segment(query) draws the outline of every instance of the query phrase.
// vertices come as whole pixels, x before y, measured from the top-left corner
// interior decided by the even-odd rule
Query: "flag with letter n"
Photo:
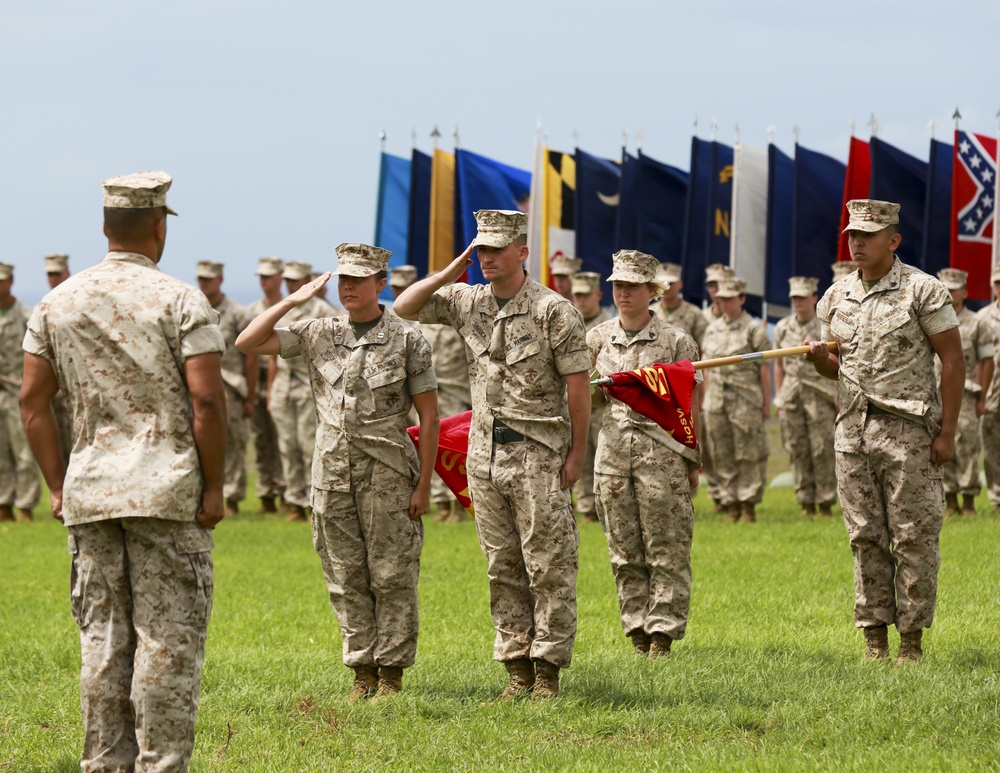
[[[669,433],[674,440],[691,449],[698,448],[691,415],[692,396],[695,385],[695,369],[689,359],[675,363],[657,363],[630,371],[609,374],[612,383],[604,387],[607,394],[623,402],[638,413],[652,420]]]
[[[975,300],[990,300],[990,280],[994,226],[997,161],[997,140],[956,129],[954,147],[952,187],[951,266],[968,272],[968,298]]]
[[[458,501],[471,515],[475,513],[469,491],[466,468],[468,449],[468,439],[470,428],[472,411],[467,411],[457,415],[441,418],[438,448],[434,468],[443,481],[453,493]],[[407,430],[414,445],[419,449],[419,426],[411,426]]]

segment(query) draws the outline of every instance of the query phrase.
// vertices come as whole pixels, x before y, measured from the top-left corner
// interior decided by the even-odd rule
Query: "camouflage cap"
[[[733,276],[719,281],[719,286],[716,294],[716,298],[732,298],[741,296],[746,294],[746,284],[745,280]]]
[[[223,264],[219,262],[207,261],[199,261],[197,264],[197,278],[202,279],[214,279],[223,276]]]
[[[816,277],[794,276],[789,279],[789,297],[807,297],[817,293],[819,281]]]
[[[258,260],[257,275],[267,277],[282,274],[284,268],[284,264],[282,260],[276,257],[271,256],[269,257],[263,257]]]
[[[335,248],[339,260],[337,268],[332,272],[336,275],[342,275],[362,278],[375,275],[380,272],[388,272],[388,261],[392,252],[379,247],[358,243],[344,243]]]
[[[660,264],[658,260],[654,257],[636,250],[620,250],[612,256],[613,264],[613,271],[607,280],[612,282],[617,281],[635,284],[641,284],[653,282],[662,287],[661,283],[656,281],[656,274]]]
[[[578,272],[572,275],[572,285],[571,292],[574,294],[588,295],[599,289],[601,284],[601,275],[596,272]]]
[[[527,233],[527,217],[525,213],[517,211],[501,210],[479,210],[474,213],[477,223],[477,234],[473,243],[476,247],[483,246],[501,248],[507,247],[519,236]]]
[[[14,267],[12,264],[4,263],[0,263],[0,280],[5,280],[13,278]]]
[[[706,283],[719,282],[728,279],[733,279],[735,275],[731,267],[725,264],[719,263],[715,263],[706,267]]]
[[[305,279],[306,280],[311,279],[313,271],[311,263],[296,261],[284,262],[282,277],[287,280],[297,281]]]
[[[166,194],[172,183],[171,175],[161,171],[147,171],[121,176],[113,177],[103,181],[104,195],[104,208],[145,209],[164,206],[168,214],[177,215],[166,203]]]
[[[581,271],[583,262],[582,258],[578,258],[560,254],[551,259],[549,265],[549,271],[550,275],[556,275],[571,276]]]
[[[938,271],[937,276],[948,290],[956,290],[965,288],[967,286],[968,272],[953,268],[945,268]]]
[[[852,261],[849,260],[845,261],[839,261],[833,264],[831,268],[832,270],[834,281],[836,281],[848,275],[855,273],[856,269],[856,265]]]
[[[389,287],[400,287],[404,288],[414,283],[417,279],[417,267],[407,264],[389,269]]]
[[[872,233],[880,231],[889,226],[899,223],[900,204],[869,199],[849,200],[846,205],[849,215],[849,222],[844,232],[854,230]]]
[[[49,254],[44,256],[45,273],[61,274],[68,270],[68,262],[69,258],[68,254]]]
[[[672,263],[661,263],[657,271],[656,280],[666,285],[676,282],[681,281],[682,277],[682,266]]]

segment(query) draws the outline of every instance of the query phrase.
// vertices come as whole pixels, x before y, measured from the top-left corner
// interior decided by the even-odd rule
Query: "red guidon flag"
[[[695,384],[695,370],[690,359],[675,363],[658,363],[630,371],[611,374],[612,383],[604,387],[607,394],[625,403],[635,411],[651,419],[668,432],[675,440],[692,449],[698,447],[691,416],[692,396]]]
[[[468,440],[472,411],[467,411],[463,413],[441,419],[438,448],[435,463],[435,470],[455,496],[459,502],[470,514],[475,514],[468,486],[466,468],[466,462],[468,451]],[[419,448],[419,426],[411,426],[407,431],[416,447]]]

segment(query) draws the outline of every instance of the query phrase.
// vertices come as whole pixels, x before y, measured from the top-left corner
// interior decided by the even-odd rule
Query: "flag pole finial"
[[[642,129],[639,129],[635,134],[637,150],[641,150],[643,142],[644,137],[644,133]]]
[[[386,133],[384,129],[379,132],[378,136],[380,141],[381,152],[385,153],[386,139]]]
[[[459,149],[459,130],[457,124],[453,130],[452,134],[454,142],[455,149]]]
[[[623,127],[622,136],[622,141],[623,147],[627,148],[628,139],[629,133],[627,126]]]
[[[698,130],[698,121],[697,114],[695,114],[692,124],[692,132],[693,136],[697,136]]]
[[[774,141],[776,133],[776,126],[773,120],[768,124],[766,131],[768,135],[769,140],[769,144],[774,144]]]
[[[852,139],[856,133],[856,120],[853,116],[849,124],[851,132]]]
[[[574,147],[579,147],[580,133],[578,127],[574,126],[572,133],[573,140],[574,144]]]
[[[441,134],[437,125],[435,125],[429,135],[433,139],[434,149],[436,150],[438,146],[438,141],[441,136]]]
[[[417,131],[414,125],[411,129],[411,147],[416,149],[417,141]]]
[[[959,128],[959,123],[962,118],[958,107],[957,105],[952,117],[955,122],[955,130],[957,131]]]
[[[793,128],[794,141],[796,146],[799,145],[800,135],[800,127],[798,123],[796,123]]]
[[[735,131],[735,143],[738,144],[740,143],[740,127],[738,122],[736,122],[734,127]]]
[[[868,125],[870,129],[872,139],[873,138],[877,138],[878,134],[879,125],[876,117],[874,113],[872,113],[869,120]]]
[[[716,140],[716,137],[718,126],[716,119],[713,117],[712,121],[710,125],[711,135],[711,140],[714,141]]]
[[[930,137],[932,140],[935,138],[935,134],[936,122],[934,118],[932,117],[927,125],[930,133]]]

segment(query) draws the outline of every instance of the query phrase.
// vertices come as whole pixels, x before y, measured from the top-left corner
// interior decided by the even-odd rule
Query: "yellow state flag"
[[[549,287],[549,265],[552,258],[561,255],[575,255],[574,199],[576,184],[576,162],[573,154],[545,148],[543,152],[544,168],[543,174],[541,243],[542,255],[540,275],[540,283]]]
[[[432,161],[431,195],[428,264],[428,273],[442,270],[455,258],[454,237],[455,158],[453,154],[435,148]]]

